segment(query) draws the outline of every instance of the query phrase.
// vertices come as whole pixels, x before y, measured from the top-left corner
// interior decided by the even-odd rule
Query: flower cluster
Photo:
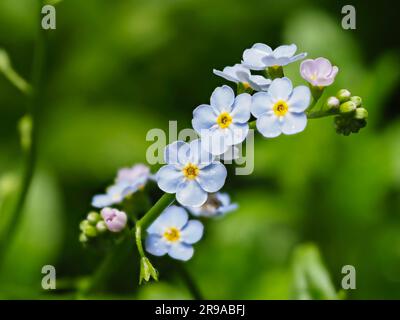
[[[241,63],[226,67],[221,71],[214,69],[214,74],[236,84],[237,88],[236,94],[228,84],[218,87],[212,92],[209,103],[197,106],[193,112],[192,125],[199,138],[189,142],[177,141],[166,146],[164,152],[164,164],[153,177],[148,166],[140,164],[119,170],[114,184],[107,189],[105,194],[97,195],[92,199],[92,205],[97,208],[102,208],[101,213],[91,212],[81,224],[81,238],[82,242],[107,230],[111,233],[122,232],[130,222],[128,215],[119,209],[125,209],[130,196],[145,187],[148,181],[154,180],[159,188],[165,193],[144,216],[134,216],[136,244],[141,257],[140,280],[158,279],[158,273],[144,253],[142,242],[142,229],[147,231],[145,246],[146,251],[155,256],[167,255],[178,260],[186,261],[192,258],[194,251],[193,245],[203,237],[204,225],[198,220],[190,220],[188,212],[199,219],[222,216],[238,208],[236,203],[231,203],[229,195],[220,191],[224,185],[227,178],[227,170],[222,160],[231,151],[235,153],[248,136],[250,128],[256,128],[261,135],[267,138],[296,134],[305,130],[309,119],[335,115],[336,132],[346,135],[357,131],[366,125],[367,111],[361,105],[361,98],[350,94],[348,90],[342,89],[334,96],[329,97],[322,103],[318,103],[326,87],[332,85],[339,70],[337,66],[333,66],[330,61],[322,57],[304,60],[300,65],[299,72],[308,85],[294,85],[290,79],[284,75],[283,67],[306,57],[306,53],[296,54],[297,46],[293,44],[280,46],[274,49],[265,44],[257,43],[244,51]],[[176,200],[180,206],[170,204]],[[118,209],[110,208],[117,204]]]

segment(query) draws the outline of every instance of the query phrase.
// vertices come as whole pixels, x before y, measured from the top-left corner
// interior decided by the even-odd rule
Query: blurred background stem
[[[28,98],[27,105],[27,112],[23,119],[29,119],[30,126],[27,132],[21,131],[22,137],[21,141],[26,140],[25,134],[29,135],[28,139],[29,143],[22,145],[24,154],[23,174],[21,179],[20,192],[17,198],[15,206],[12,213],[10,222],[1,235],[0,242],[0,262],[3,261],[3,257],[14,233],[18,225],[20,219],[33,177],[36,159],[37,145],[38,117],[42,103],[41,95],[42,91],[42,78],[43,66],[45,58],[45,38],[44,31],[41,27],[40,20],[40,6],[42,2],[39,0],[37,6],[38,18],[36,22],[38,28],[36,35],[32,73],[32,90],[28,90],[29,86],[24,81],[22,86],[21,78],[18,76],[19,89],[26,93]]]

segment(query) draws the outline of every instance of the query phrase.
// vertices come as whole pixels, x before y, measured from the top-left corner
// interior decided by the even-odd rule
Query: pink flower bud
[[[106,207],[101,210],[101,216],[103,217],[104,221],[106,224],[109,231],[114,232],[119,232],[124,229],[127,223],[127,216],[125,212],[117,210],[112,208]]]
[[[331,85],[334,81],[335,77],[339,70],[337,66],[332,66],[330,61],[322,57],[321,57],[314,60],[310,59],[305,60],[301,63],[300,70],[301,76],[307,81],[314,86],[318,86],[323,87]]]

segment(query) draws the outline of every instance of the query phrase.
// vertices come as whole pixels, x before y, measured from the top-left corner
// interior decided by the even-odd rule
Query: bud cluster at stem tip
[[[327,100],[331,99],[332,107],[338,109],[338,114],[334,120],[337,134],[342,134],[346,136],[352,133],[356,133],[362,128],[366,126],[367,122],[368,113],[366,109],[362,105],[362,101],[361,97],[357,96],[351,96],[351,93],[345,89],[340,89],[337,94],[336,97],[332,97]],[[339,102],[340,104],[336,103]]]

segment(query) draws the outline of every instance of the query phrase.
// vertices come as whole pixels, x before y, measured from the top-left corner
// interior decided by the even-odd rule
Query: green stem
[[[310,112],[307,116],[308,119],[315,119],[330,116],[338,114],[336,113],[338,112],[322,110],[317,110],[319,111]]]
[[[31,87],[11,66],[3,70],[3,73],[6,78],[18,89],[24,94],[27,95],[31,94]]]
[[[141,257],[145,257],[142,242],[142,230],[146,229],[165,209],[175,201],[175,194],[165,193],[143,217],[136,222],[134,233],[135,231],[135,239],[138,250]]]
[[[28,103],[28,112],[27,116],[31,118],[32,122],[31,141],[30,146],[25,151],[25,163],[20,192],[16,201],[16,204],[12,213],[10,222],[8,226],[1,235],[0,242],[0,262],[3,261],[3,257],[4,255],[20,219],[26,198],[32,181],[36,159],[37,135],[39,109],[42,104],[41,98],[42,84],[42,74],[45,57],[45,37],[42,29],[40,25],[40,20],[36,22],[39,27],[36,38],[34,57],[32,75],[32,79],[33,89],[30,93]],[[40,18],[40,10],[38,10]]]
[[[138,226],[144,229],[148,227],[165,209],[175,201],[175,194],[173,194],[165,193],[154,205],[136,224],[136,226]]]

